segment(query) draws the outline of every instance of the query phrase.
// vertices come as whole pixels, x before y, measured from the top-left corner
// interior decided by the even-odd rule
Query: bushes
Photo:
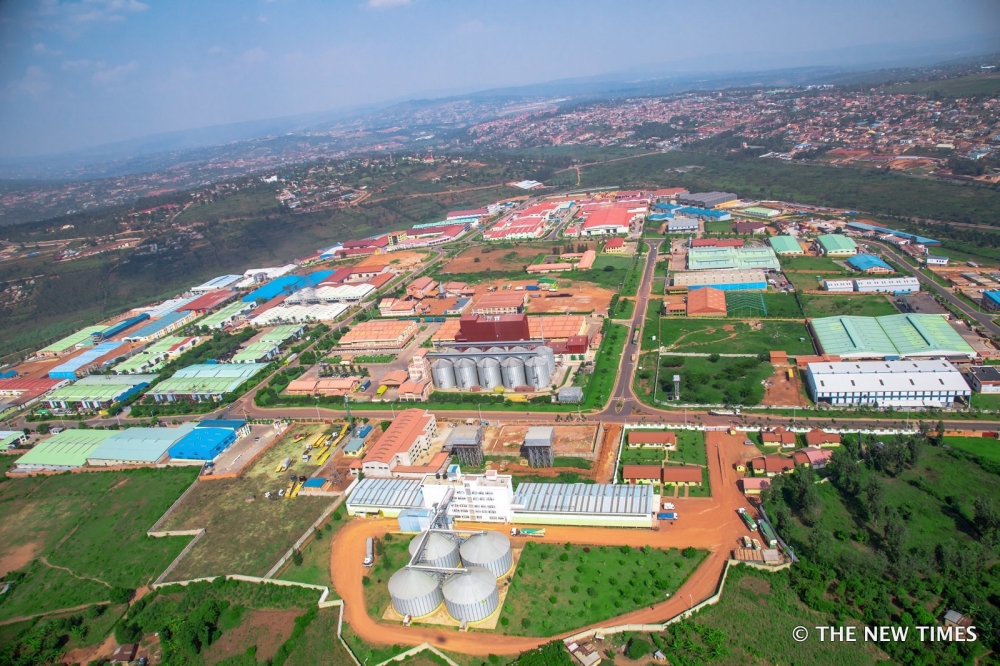
[[[110,592],[109,599],[113,604],[122,604],[130,601],[135,591],[131,589],[123,587],[113,587]]]

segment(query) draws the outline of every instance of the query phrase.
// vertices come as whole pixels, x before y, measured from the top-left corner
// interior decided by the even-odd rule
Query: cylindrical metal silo
[[[550,374],[555,373],[555,359],[554,350],[548,346],[539,346],[536,350],[536,356],[540,356],[546,359]]]
[[[476,362],[472,359],[467,357],[462,357],[454,363],[455,375],[457,387],[462,390],[469,390],[478,385],[478,375]]]
[[[506,349],[496,346],[491,346],[485,352],[491,355],[498,356],[498,357],[503,355],[506,353]]]
[[[414,569],[403,568],[398,571],[389,579],[388,586],[393,607],[400,615],[409,615],[413,617],[420,617],[432,613],[439,607],[443,600],[443,594],[437,577],[429,573]]]
[[[551,374],[549,370],[547,358],[539,356],[534,356],[525,361],[525,368],[526,376],[529,385],[537,389],[546,388],[551,384]]]
[[[473,622],[488,618],[499,606],[499,595],[496,579],[491,572],[480,567],[471,567],[465,572],[451,576],[442,584],[441,589],[448,612],[455,620]]]
[[[526,352],[529,350],[525,347],[521,346],[515,346],[509,351],[514,352]]]
[[[502,384],[500,364],[496,358],[490,357],[482,357],[477,362],[478,378],[479,384],[485,389],[490,390]]]
[[[500,366],[503,384],[506,388],[512,390],[516,387],[526,385],[524,363],[520,358],[514,357],[508,357],[501,361]]]
[[[478,354],[482,352],[482,349],[477,347],[469,347],[464,350],[463,349],[464,353],[472,355],[473,354]]]
[[[456,384],[456,379],[452,361],[445,359],[436,359],[431,366],[431,371],[434,388],[447,389],[455,388]]]
[[[419,564],[425,564],[429,566],[447,568],[457,568],[460,563],[458,544],[440,533],[432,532],[427,535],[425,544]],[[415,554],[418,544],[424,535],[418,535],[409,543],[409,552],[411,557]]]
[[[491,572],[495,578],[501,578],[511,569],[513,562],[510,541],[506,535],[496,531],[486,531],[480,534],[474,535],[464,542],[460,548],[461,558],[466,567],[481,567]]]

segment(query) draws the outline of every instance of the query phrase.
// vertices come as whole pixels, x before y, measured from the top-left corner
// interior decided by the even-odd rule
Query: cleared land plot
[[[644,354],[634,385],[637,396],[645,403],[652,404],[654,379],[658,384],[656,388],[656,400],[665,401],[672,399],[674,385],[672,377],[675,373],[681,376],[679,404],[713,404],[752,405],[759,404],[765,395],[761,382],[773,373],[773,366],[752,357],[721,358],[714,362],[707,357],[689,357],[665,355],[659,358],[660,367],[656,374],[656,354]]]
[[[978,437],[946,437],[942,440],[945,444],[987,460],[1000,463],[1000,441],[992,438]]]
[[[578,426],[554,426],[553,448],[556,456],[592,458],[596,452],[597,444],[596,440],[597,426],[580,425]],[[505,455],[518,456],[528,429],[526,426],[486,426],[483,435],[483,450],[488,455]]]
[[[456,279],[462,279],[459,274],[466,273],[478,273],[487,271],[510,272],[524,271],[526,266],[535,262],[538,257],[544,254],[551,248],[542,245],[534,246],[515,246],[510,247],[498,246],[483,246],[470,248],[464,251],[448,262],[439,270],[443,273],[451,273],[456,275]]]
[[[293,498],[265,499],[264,492],[288,488],[290,474],[309,475],[317,469],[315,463],[303,464],[300,458],[308,437],[294,443],[293,436],[299,428],[290,428],[279,441],[238,478],[202,481],[168,519],[164,529],[179,530],[204,528],[208,531],[171,574],[171,580],[176,580],[231,573],[262,576],[332,502],[331,498],[300,496]],[[292,459],[292,465],[284,472],[276,471],[285,456]],[[318,429],[313,427],[308,430],[314,438]]]
[[[880,316],[900,313],[887,296],[876,294],[854,296],[833,294],[829,295],[800,294],[799,298],[806,317],[813,318],[844,315],[859,316]]]
[[[573,271],[573,279],[587,281],[618,292],[625,280],[628,270],[632,263],[634,257],[602,254],[597,257],[592,268],[588,270],[579,270]],[[637,260],[637,265],[641,265],[641,258]],[[627,294],[627,290],[621,293]]]
[[[342,507],[337,510],[326,524],[322,526],[322,532],[316,535],[302,550],[302,564],[298,565],[292,562],[276,577],[280,579],[330,587],[330,599],[338,598],[330,580],[330,556],[332,539],[337,530],[346,522],[346,511]]]
[[[784,274],[786,278],[797,291],[819,291],[823,290],[823,281],[830,279],[846,279],[850,277],[842,273],[800,272],[785,271]]]
[[[842,259],[836,260],[830,257],[824,256],[802,256],[800,257],[784,257],[780,258],[780,263],[783,271],[796,272],[844,273],[852,273],[836,261],[845,261]]]
[[[724,319],[703,320],[674,317],[665,317],[660,319],[658,343],[668,352],[723,353],[758,354],[780,349],[791,354],[813,354],[813,348],[809,334],[804,324],[798,322],[762,320],[749,323],[740,320]]]
[[[27,574],[12,590],[0,598],[0,619],[4,619],[107,600],[112,586],[135,588],[150,582],[165,569],[190,540],[186,537],[156,539],[144,534],[196,478],[197,470],[190,468],[167,468],[46,476],[9,480],[0,484],[0,504],[3,508],[3,537],[0,541],[0,557],[8,571],[20,571]]]
[[[703,559],[706,551],[693,551],[686,558],[676,549],[666,550],[621,548],[604,546],[559,545],[530,542],[525,545],[501,613],[498,629],[501,633],[534,636],[550,636],[660,602],[675,591]]]

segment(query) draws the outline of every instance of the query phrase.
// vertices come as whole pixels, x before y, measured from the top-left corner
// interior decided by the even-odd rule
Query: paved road
[[[653,277],[660,247],[660,240],[650,240],[642,279],[638,290],[635,308],[628,334],[629,338],[624,352],[616,381],[616,385],[612,393],[614,403],[621,401],[626,403],[621,413],[627,416],[631,413],[633,404],[637,404],[632,387],[632,381],[637,361],[632,360],[633,355],[638,359],[641,345],[642,333],[636,343],[632,344],[632,331],[640,330],[644,322],[653,281]]]
[[[1000,337],[1000,327],[992,321],[996,313],[985,313],[977,311],[959,298],[949,289],[942,286],[924,274],[920,272],[919,268],[910,262],[909,258],[896,252],[891,248],[883,244],[868,241],[869,244],[878,246],[894,261],[908,268],[918,280],[930,290],[945,299],[956,308],[962,312],[972,320],[976,321],[994,337]]]

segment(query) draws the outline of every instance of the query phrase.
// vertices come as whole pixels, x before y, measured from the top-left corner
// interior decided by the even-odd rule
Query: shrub
[[[134,590],[129,588],[119,587],[113,587],[110,592],[109,598],[111,603],[118,604],[126,603],[131,600],[131,599],[134,594]]]
[[[695,557],[697,554],[697,550],[693,547],[688,547],[683,549],[681,553],[683,557],[689,559]]]
[[[649,642],[636,638],[632,638],[629,643],[626,650],[626,656],[633,660],[638,660],[649,654],[653,650]]]
[[[295,566],[301,566],[303,563],[303,556],[301,552],[297,549],[293,549],[292,557],[292,561]]]

